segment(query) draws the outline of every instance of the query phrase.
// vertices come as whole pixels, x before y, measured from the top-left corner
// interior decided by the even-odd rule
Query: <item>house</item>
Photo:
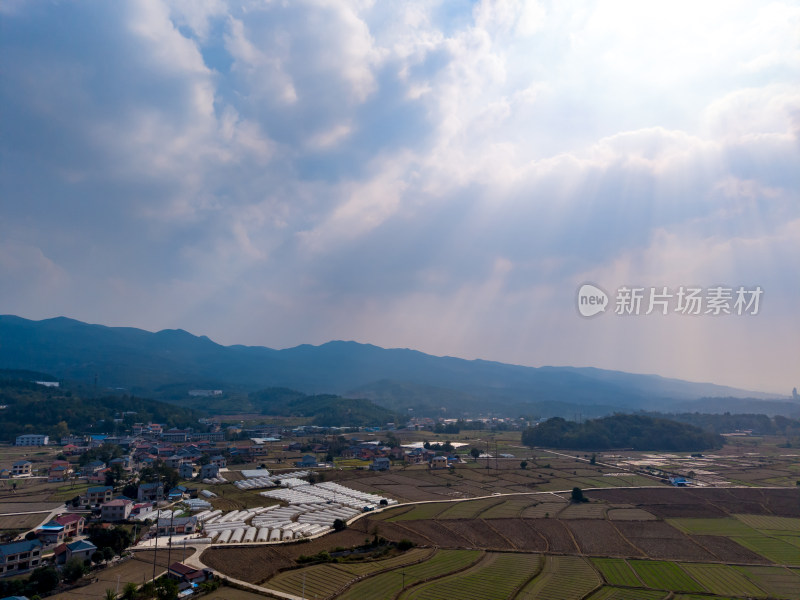
[[[11,472],[13,476],[30,476],[32,472],[32,463],[28,461],[24,460],[20,460],[13,463]]]
[[[180,466],[186,459],[176,454],[174,454],[164,459],[165,465],[170,468],[175,469],[179,469]]]
[[[115,458],[109,461],[109,467],[113,467],[114,465],[118,465],[125,471],[130,471],[132,467],[132,459],[130,455],[126,455],[121,457]]]
[[[213,479],[219,476],[219,467],[210,463],[205,465],[201,465],[200,470],[200,479]]]
[[[133,504],[132,500],[122,498],[118,498],[104,503],[101,507],[101,517],[103,521],[112,522],[127,520],[132,510]]]
[[[217,466],[220,469],[225,468],[227,464],[226,458],[221,455],[217,455],[210,458],[210,464]]]
[[[377,471],[386,471],[390,469],[391,462],[389,458],[383,457],[378,457],[373,460],[372,466],[370,464],[370,470]]]
[[[169,535],[173,535],[194,534],[197,528],[197,519],[195,515],[188,517],[158,518],[158,536]]]
[[[76,513],[68,513],[57,516],[54,521],[64,526],[65,530],[65,537],[75,537],[83,534],[85,526],[86,520],[83,515]]]
[[[296,467],[306,468],[317,467],[318,463],[316,457],[311,455],[304,455],[301,461],[294,462]]]
[[[189,495],[187,488],[179,485],[172,489],[168,493],[168,500],[172,502],[173,501],[178,501],[185,498]]]
[[[62,543],[66,537],[65,526],[53,520],[52,520],[35,529],[35,533],[38,539],[45,545],[53,545]]]
[[[200,583],[213,578],[213,572],[209,569],[197,569],[176,561],[170,565],[168,571],[168,576],[181,584],[185,584],[189,586]]]
[[[49,436],[45,435],[35,434],[25,434],[16,437],[15,446],[43,446],[49,444]]]
[[[146,483],[138,485],[137,500],[140,502],[157,502],[164,499],[164,487],[162,483],[158,482],[159,483]]]
[[[161,439],[168,442],[173,443],[183,443],[189,440],[191,434],[191,430],[182,430],[173,428],[166,431],[161,434]]]
[[[7,469],[0,469],[0,479],[8,479],[11,477],[11,473],[12,472]]]
[[[88,488],[86,494],[86,505],[91,506],[99,506],[111,500],[113,495],[113,486],[97,486]]]
[[[180,465],[178,469],[179,477],[182,479],[190,479],[194,478],[195,474],[195,466],[189,462],[185,462]]]
[[[0,576],[8,574],[13,574],[35,568],[40,566],[42,543],[37,539],[9,543],[5,544],[0,544]]]
[[[48,470],[48,482],[65,482],[73,471],[69,465],[57,464],[53,464]]]
[[[97,547],[87,540],[79,540],[58,546],[54,551],[54,557],[56,564],[64,564],[72,558],[76,557],[84,561],[90,560],[93,553],[97,551]]]
[[[431,459],[430,466],[431,469],[448,469],[448,464],[447,457],[443,456],[435,456]]]

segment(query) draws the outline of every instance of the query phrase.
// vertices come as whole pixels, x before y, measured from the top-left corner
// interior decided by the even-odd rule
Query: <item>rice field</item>
[[[530,497],[524,496],[508,498],[500,503],[492,506],[483,511],[479,516],[484,519],[516,518],[520,516],[523,510],[533,505],[534,501]]]
[[[780,567],[752,566],[745,567],[736,567],[736,569],[771,596],[795,600],[800,600],[800,574],[796,571]]]
[[[514,597],[516,591],[539,571],[541,564],[541,556],[532,554],[500,553],[487,553],[482,560],[467,570],[414,587],[400,596],[404,600],[448,600],[454,598],[466,600],[503,600]]]
[[[486,499],[451,503],[446,509],[438,513],[437,518],[442,519],[474,519],[484,511],[504,501],[500,498],[488,498]]]
[[[761,536],[733,537],[732,539],[741,545],[765,557],[771,561],[779,565],[785,565],[800,566],[800,553],[797,547],[781,539],[760,535]]]
[[[758,530],[773,533],[781,533],[794,532],[800,535],[800,518],[795,518],[760,515],[737,515],[733,516],[748,526]]]
[[[592,563],[600,572],[607,583],[611,585],[617,585],[633,587],[642,586],[641,582],[633,570],[624,559],[616,558],[592,558]]]
[[[483,553],[477,550],[440,550],[431,558],[423,562],[372,576],[351,586],[343,593],[336,597],[340,600],[383,600],[394,597],[406,586],[448,574],[468,567],[481,558]]]
[[[517,600],[580,600],[602,584],[602,579],[587,559],[575,556],[546,556],[544,560],[544,566],[541,573],[526,585],[517,596]]]
[[[661,600],[667,597],[670,593],[662,591],[635,589],[619,588],[604,586],[588,597],[588,600]]]
[[[731,517],[723,518],[689,518],[667,519],[668,523],[673,526],[688,534],[709,535],[714,535],[730,537],[737,536],[757,535],[757,532],[739,519]]]
[[[660,561],[630,560],[629,563],[646,587],[655,589],[688,592],[706,592],[705,588],[690,577],[675,562]]]
[[[755,596],[763,596],[767,594],[734,568],[727,565],[713,564],[682,564],[683,570],[710,592],[718,595]]]

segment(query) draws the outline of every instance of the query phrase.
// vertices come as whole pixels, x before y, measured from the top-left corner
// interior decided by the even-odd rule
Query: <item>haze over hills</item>
[[[45,371],[60,378],[90,383],[97,379],[99,387],[124,389],[136,394],[177,398],[193,388],[216,388],[246,392],[269,387],[287,387],[311,394],[336,394],[365,398],[396,409],[409,407],[425,411],[445,409],[450,414],[511,411],[530,414],[532,406],[541,413],[564,414],[579,410],[586,416],[624,410],[679,408],[687,411],[702,398],[716,398],[716,406],[738,398],[771,399],[776,402],[763,402],[761,413],[796,407],[785,398],[717,385],[590,368],[560,367],[526,367],[487,361],[433,356],[409,349],[389,349],[353,342],[334,341],[319,346],[303,345],[282,350],[263,347],[222,346],[203,336],[196,336],[182,330],[165,330],[154,333],[139,329],[88,324],[63,317],[38,321],[8,315],[0,317],[0,368]],[[748,401],[749,412],[755,408]]]

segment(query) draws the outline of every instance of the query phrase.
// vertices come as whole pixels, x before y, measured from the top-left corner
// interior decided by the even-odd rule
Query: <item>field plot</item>
[[[554,517],[562,510],[568,506],[567,500],[560,502],[546,502],[527,507],[521,513],[521,517],[525,519],[538,519],[550,517]]]
[[[387,517],[383,519],[389,522],[394,521],[419,520],[436,518],[442,512],[453,506],[449,503],[426,503],[413,506],[411,510],[405,511],[396,515]]]
[[[777,538],[768,537],[763,536],[734,537],[733,539],[745,547],[769,559],[774,563],[781,565],[785,565],[800,566],[800,554],[798,547]]]
[[[624,559],[608,558],[592,558],[591,560],[595,567],[599,570],[606,582],[613,586],[616,585],[635,587],[642,586],[642,582],[638,578],[633,570]]]
[[[651,513],[639,508],[610,508],[607,513],[607,517],[611,520],[630,521],[644,521],[657,520],[657,517]]]
[[[449,600],[455,598],[467,600],[503,600],[513,597],[516,590],[537,573],[541,566],[541,555],[505,553],[487,553],[482,560],[468,570],[412,588],[399,597],[409,600]]]
[[[448,507],[439,513],[436,518],[443,519],[471,519],[475,518],[482,512],[490,508],[503,502],[502,498],[489,498],[485,499],[450,503]]]
[[[581,557],[571,556],[546,556],[541,574],[526,585],[517,596],[517,600],[579,600],[591,592],[602,584],[602,580],[589,561]]]
[[[325,564],[301,569],[294,569],[280,573],[265,583],[263,587],[298,596],[305,590],[306,597],[327,598],[342,589],[354,579],[353,575],[332,565]]]
[[[667,597],[668,592],[652,590],[617,588],[604,586],[588,597],[588,600],[661,600]]]
[[[613,524],[608,521],[595,519],[591,520],[565,520],[564,524],[570,529],[583,554],[602,556],[643,556],[641,552],[622,537]]]
[[[203,596],[203,600],[264,600],[264,595],[256,593],[225,586],[220,588],[209,594]]]
[[[698,544],[714,555],[721,561],[727,563],[740,564],[744,563],[757,564],[772,564],[769,560],[763,556],[752,551],[733,540],[735,539],[719,536],[703,536],[695,535],[690,537]]]
[[[795,600],[800,600],[800,573],[780,567],[767,567],[750,566],[746,567],[734,567],[759,587],[765,591],[772,597],[777,597]]]
[[[49,513],[36,513],[34,514],[12,515],[0,515],[0,530],[25,530],[32,529],[43,523],[43,522]]]
[[[788,532],[794,532],[800,535],[800,518],[781,517],[760,515],[740,515],[738,514],[733,516],[748,526],[755,529],[773,534],[785,534]]]
[[[675,563],[662,561],[631,560],[629,563],[646,587],[655,589],[685,592],[706,592],[705,588],[690,577]]]
[[[439,524],[469,541],[469,547],[486,549],[505,550],[510,550],[514,548],[507,539],[502,536],[483,520],[477,519],[472,519],[468,520],[445,520]]]
[[[526,520],[525,523],[532,528],[546,539],[548,544],[547,551],[552,552],[571,554],[578,554],[579,550],[574,541],[569,529],[560,521],[556,519],[536,519],[534,520]]]
[[[755,596],[765,596],[765,592],[749,580],[741,573],[731,566],[716,564],[687,564],[682,564],[683,570],[712,593],[720,595]]]
[[[632,544],[643,551],[648,557],[682,560],[707,561],[714,561],[715,557],[695,542],[691,538],[664,522],[658,521],[646,522],[618,521],[614,524],[625,538]]]
[[[562,511],[558,515],[560,519],[604,519],[609,506],[604,504],[586,503],[574,503],[569,505]]]
[[[340,600],[383,600],[393,597],[402,590],[404,584],[408,586],[418,582],[425,581],[467,568],[482,557],[483,552],[472,550],[440,550],[432,558],[421,563],[379,574],[358,582],[336,597]]]
[[[546,538],[530,525],[530,521],[515,519],[494,519],[486,523],[511,544],[510,548],[527,551],[538,552],[545,552],[548,548],[548,543]]]
[[[730,517],[723,518],[691,518],[667,519],[668,523],[686,533],[703,535],[732,536],[737,536],[758,535],[755,531],[741,520]]]
[[[486,509],[478,515],[480,518],[487,519],[516,518],[519,517],[524,509],[533,505],[535,503],[530,496],[520,496],[506,499],[500,503],[492,506]]]
[[[295,595],[301,595],[305,587],[307,597],[327,597],[336,593],[357,579],[369,574],[404,566],[418,562],[430,556],[433,551],[426,549],[414,549],[402,555],[384,560],[347,563],[314,565],[309,567],[288,570],[280,573],[263,584],[263,587]]]

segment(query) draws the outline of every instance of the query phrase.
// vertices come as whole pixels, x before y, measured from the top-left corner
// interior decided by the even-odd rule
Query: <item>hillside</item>
[[[651,375],[639,375],[589,368],[559,367],[527,367],[488,361],[431,356],[410,349],[384,349],[373,345],[336,341],[317,346],[304,345],[282,350],[263,347],[224,346],[181,330],[166,330],[154,333],[137,329],[92,325],[61,317],[36,322],[14,316],[0,316],[0,368],[46,371],[62,379],[97,383],[102,387],[178,401],[192,388],[234,389],[242,394],[270,387],[287,387],[308,394],[332,394],[366,398],[396,410],[414,409],[429,414],[441,414],[443,409],[450,415],[487,412],[528,414],[561,403],[563,414],[609,412],[620,410],[668,408],[678,402],[691,402],[704,397],[769,398],[774,396],[709,384],[699,384]]]

